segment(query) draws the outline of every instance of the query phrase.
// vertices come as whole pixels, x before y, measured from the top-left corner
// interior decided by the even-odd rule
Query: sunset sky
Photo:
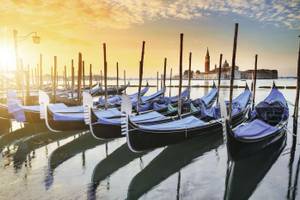
[[[164,57],[168,57],[168,68],[173,67],[176,75],[178,70],[179,34],[184,32],[184,55],[185,67],[187,68],[189,50],[193,53],[192,65],[194,70],[204,71],[204,58],[207,46],[209,48],[211,59],[211,68],[218,62],[220,52],[229,62],[231,59],[234,23],[239,22],[239,36],[238,41],[237,64],[243,70],[253,68],[255,53],[259,55],[259,68],[278,69],[281,76],[290,75],[295,75],[297,62],[297,55],[300,30],[300,0],[283,1],[257,0],[248,1],[236,0],[229,1],[215,0],[210,1],[190,0],[176,0],[172,1],[152,0],[73,0],[66,1],[59,0],[1,0],[0,13],[0,69],[4,69],[8,65],[14,65],[14,55],[12,40],[12,30],[16,28],[21,36],[36,30],[41,37],[41,43],[36,45],[29,39],[20,42],[19,53],[26,65],[36,66],[40,52],[44,58],[44,66],[49,74],[49,68],[53,63],[53,56],[58,56],[58,62],[61,72],[64,65],[70,66],[71,59],[74,58],[77,65],[78,52],[83,52],[83,58],[87,64],[92,63],[94,67],[94,73],[98,73],[103,66],[102,43],[106,41],[108,61],[109,76],[115,76],[115,62],[119,62],[120,70],[126,69],[129,77],[137,77],[142,41],[146,41],[144,77],[156,77],[156,71],[162,71]]]

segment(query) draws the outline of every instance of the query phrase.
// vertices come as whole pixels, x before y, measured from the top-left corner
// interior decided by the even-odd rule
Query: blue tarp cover
[[[53,120],[56,121],[84,121],[84,114],[83,112],[81,113],[53,113]]]
[[[278,130],[277,128],[270,125],[266,123],[261,120],[257,119],[254,120],[248,123],[243,124],[238,127],[234,130],[234,136],[238,138],[249,139],[256,139],[264,137],[269,135],[273,133]]]
[[[206,104],[204,105],[208,105],[216,96],[218,91],[218,89],[214,87],[214,88],[211,89],[210,92],[201,98],[200,99]]]
[[[134,122],[137,123],[139,123],[151,121],[155,121],[162,120],[166,118],[165,116],[157,112],[154,111],[139,115],[132,116],[130,119]],[[109,119],[102,117],[100,119],[99,117],[97,124],[99,123],[106,124],[117,125],[121,125],[121,118],[115,118]]]
[[[205,122],[193,116],[190,116],[179,120],[175,120],[170,122],[160,124],[150,125],[140,125],[139,127],[146,130],[153,130],[157,131],[162,130],[178,130],[192,128],[201,126],[205,124]]]
[[[52,111],[50,112],[57,113],[79,113],[83,112],[83,106],[66,106],[66,105],[62,103],[57,103],[59,104],[52,104],[48,105],[48,108]]]
[[[120,111],[116,108],[109,108],[111,109],[96,111],[94,112],[95,114],[98,118],[102,117],[105,118],[109,118],[119,116],[121,116],[121,111]]]

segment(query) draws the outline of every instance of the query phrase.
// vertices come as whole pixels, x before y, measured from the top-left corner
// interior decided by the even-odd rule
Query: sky
[[[261,0],[232,0],[228,1],[214,0],[209,1],[193,0],[87,0],[71,0],[67,1],[57,0],[1,0],[0,15],[0,69],[14,69],[15,64],[14,49],[12,38],[13,29],[18,30],[19,37],[19,55],[22,59],[25,66],[36,67],[39,55],[43,54],[43,66],[47,74],[53,64],[53,57],[57,55],[59,71],[61,73],[65,64],[70,70],[71,59],[73,58],[77,67],[78,53],[82,52],[86,64],[92,64],[94,73],[98,75],[103,67],[103,56],[102,45],[105,41],[107,46],[108,76],[116,76],[116,62],[119,62],[120,71],[126,70],[128,77],[137,77],[142,44],[142,40],[146,42],[145,51],[144,77],[155,77],[157,71],[162,72],[164,56],[168,59],[168,71],[173,67],[173,74],[178,73],[179,59],[179,34],[184,32],[184,66],[187,70],[189,52],[192,52],[192,69],[204,71],[204,56],[208,47],[211,58],[211,68],[218,63],[220,52],[231,63],[234,23],[239,23],[238,47],[236,64],[243,70],[252,69],[254,64],[254,56],[258,53],[258,68],[277,69],[280,76],[292,76],[296,74],[297,58],[300,30],[300,0],[279,1]],[[21,36],[35,31],[41,38],[40,44],[33,44],[30,37],[21,40]]]

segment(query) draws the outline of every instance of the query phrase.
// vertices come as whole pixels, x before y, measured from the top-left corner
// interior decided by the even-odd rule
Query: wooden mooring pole
[[[256,53],[255,58],[255,62],[253,76],[253,91],[252,106],[252,111],[254,108],[255,104],[256,88],[257,71],[257,64],[258,56]]]
[[[179,89],[178,93],[179,91],[178,98],[178,115],[181,119],[181,112],[182,104],[181,99],[182,83],[182,70],[183,54],[183,38],[184,36],[182,32],[180,35],[180,45],[179,62]]]
[[[124,86],[126,86],[126,71],[124,69],[123,73],[124,79]],[[124,92],[125,92],[126,95],[126,88]]]
[[[217,91],[218,89],[217,96],[217,106],[219,103],[219,97],[220,89],[221,79],[222,65],[223,54],[220,54],[219,64],[218,77],[218,84],[217,88],[218,86]]]
[[[82,55],[79,51],[78,60],[78,69],[77,84],[77,98],[79,103],[81,103],[81,87],[82,71]]]
[[[236,23],[235,26],[234,39],[233,46],[232,63],[231,75],[230,84],[230,88],[229,105],[229,120],[231,123],[232,113],[232,107],[233,91],[233,87],[235,75],[235,66],[236,56],[237,46],[238,30],[238,23]]]
[[[39,80],[40,78],[39,83],[39,88],[42,89],[43,87],[43,67],[42,63],[43,65],[42,60],[42,54],[40,54],[39,61]]]
[[[139,105],[141,102],[140,103],[141,99],[141,88],[143,76],[143,69],[144,61],[145,45],[145,41],[142,42],[142,47],[141,58],[139,68],[139,80],[138,95],[138,99],[136,109],[137,113],[139,113]]]
[[[171,93],[172,83],[172,67],[170,70],[169,84],[169,97],[171,97]]]
[[[293,118],[293,127],[294,131],[293,129],[294,134],[297,134],[298,121],[299,109],[299,98],[300,82],[300,41],[299,44],[298,54],[297,71],[297,80],[296,93],[295,104],[293,116],[294,120]],[[299,37],[300,39],[300,34]]]
[[[190,99],[191,85],[191,77],[192,79],[191,75],[192,76],[191,72],[191,68],[192,56],[192,52],[190,52],[189,55],[189,61],[188,76],[188,91],[189,89],[188,99]]]
[[[85,83],[85,61],[82,61],[82,76],[83,86],[83,90],[84,90],[86,86]]]
[[[117,61],[116,66],[116,82],[117,94],[119,94],[119,66]]]
[[[74,77],[75,73],[74,65],[74,61],[72,58],[71,63],[71,94],[72,100],[74,98],[74,94],[75,84],[75,75]]]
[[[167,62],[167,58],[164,58],[164,64],[163,79],[163,88],[164,90],[163,97],[165,97],[166,83],[166,74]]]
[[[105,109],[109,108],[108,107],[107,96],[108,98],[107,85],[107,66],[106,51],[106,43],[103,43],[103,49],[104,65],[104,77],[105,93]]]
[[[54,66],[53,77],[54,75],[53,79],[52,90],[53,99],[53,103],[56,103],[56,90],[57,84],[56,86],[57,82],[57,56],[54,56]]]
[[[157,85],[156,83],[157,87],[157,92],[159,89],[159,72],[157,70]]]
[[[89,88],[91,92],[92,88],[92,86],[93,82],[92,84],[93,79],[92,70],[92,64],[90,64],[89,75]]]

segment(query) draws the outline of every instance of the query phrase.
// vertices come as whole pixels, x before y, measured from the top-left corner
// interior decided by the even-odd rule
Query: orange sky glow
[[[119,61],[120,71],[126,69],[128,77],[137,77],[142,41],[146,41],[145,62],[144,77],[156,77],[156,71],[162,72],[163,61],[164,57],[168,57],[168,68],[173,67],[175,72],[178,68],[179,34],[184,32],[184,64],[187,69],[188,55],[189,51],[193,53],[192,65],[193,70],[204,71],[204,58],[207,46],[211,55],[211,68],[217,63],[221,52],[230,63],[231,58],[234,23],[238,22],[240,27],[237,60],[237,64],[243,70],[252,68],[255,54],[259,54],[259,67],[279,70],[280,75],[295,75],[297,60],[297,49],[298,43],[297,36],[300,26],[299,1],[291,1],[286,5],[280,3],[250,10],[252,14],[247,14],[249,7],[256,6],[243,1],[217,1],[210,3],[203,1],[164,1],[160,0],[142,1],[126,0],[122,1],[110,0],[81,0],[67,1],[55,0],[51,1],[31,0],[3,0],[0,10],[0,70],[13,69],[15,65],[14,50],[12,39],[13,35],[12,30],[16,28],[21,36],[31,32],[36,31],[41,38],[41,43],[37,45],[32,43],[30,38],[19,43],[19,54],[25,66],[36,67],[41,52],[45,70],[49,75],[54,56],[58,56],[59,73],[62,73],[64,64],[70,67],[71,59],[74,59],[77,67],[78,52],[82,52],[83,58],[87,64],[93,64],[93,70],[96,75],[103,68],[102,45],[105,41],[107,45],[108,67],[108,75],[113,77],[116,73],[115,63]],[[285,7],[284,13],[280,10]],[[260,1],[253,1],[254,4]]]

